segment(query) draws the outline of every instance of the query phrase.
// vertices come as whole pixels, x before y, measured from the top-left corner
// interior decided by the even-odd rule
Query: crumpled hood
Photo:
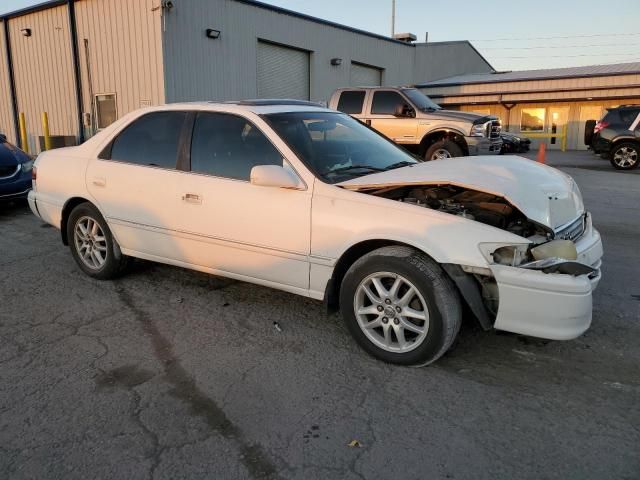
[[[531,220],[552,229],[556,229],[574,220],[585,211],[580,192],[572,178],[556,169],[521,157],[513,156],[481,156],[477,157],[463,157],[427,162],[384,172],[367,175],[336,184],[347,189],[357,190],[369,187],[412,185],[435,185],[450,184],[488,193],[503,197]]]

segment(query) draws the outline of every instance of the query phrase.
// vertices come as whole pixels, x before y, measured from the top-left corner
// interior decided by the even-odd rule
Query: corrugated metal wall
[[[16,143],[14,123],[13,119],[12,104],[10,92],[10,84],[6,58],[6,49],[4,32],[5,22],[0,22],[0,109],[0,132],[6,135],[10,142]]]
[[[310,51],[311,89],[310,96],[313,101],[326,101],[334,89],[350,85],[350,65],[352,61],[383,68],[382,82],[386,85],[406,84],[413,80],[414,47],[357,33],[230,0],[190,0],[186,2],[175,2],[175,8],[166,15],[166,31],[163,42],[167,101],[214,100],[257,98],[257,46],[260,39]],[[221,30],[220,38],[214,40],[205,37],[206,28]],[[331,58],[342,58],[342,66],[331,66]]]
[[[94,98],[89,94],[116,94],[117,113],[119,117],[143,106],[156,105],[164,103],[164,80],[162,59],[161,30],[161,12],[159,8],[160,0],[82,0],[75,3],[79,55],[83,94],[84,112],[92,112]],[[88,45],[88,57],[85,45],[85,38]],[[90,67],[91,87],[88,73]]]
[[[19,111],[25,113],[27,123],[28,141],[31,153],[39,151],[38,137],[42,134],[41,113],[47,110],[49,117],[49,127],[51,135],[68,135],[75,136],[77,132],[77,115],[68,10],[66,6],[60,6],[14,18],[9,20],[10,34],[18,107]],[[21,29],[31,29],[31,36],[23,36]]]

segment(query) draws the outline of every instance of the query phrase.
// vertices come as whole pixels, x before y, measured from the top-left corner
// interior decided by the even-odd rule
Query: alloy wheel
[[[624,146],[620,148],[615,151],[613,158],[615,164],[622,168],[626,168],[635,165],[638,161],[638,154],[636,150],[632,148]]]
[[[107,258],[107,241],[104,233],[98,222],[94,219],[88,216],[83,216],[77,220],[74,230],[74,240],[78,256],[87,267],[93,270],[100,270],[104,265]]]
[[[439,149],[435,150],[431,156],[430,160],[438,160],[443,159],[452,158],[452,156],[450,152],[445,149],[440,148],[442,149]]]
[[[398,274],[387,272],[377,272],[368,276],[361,281],[356,290],[354,301],[354,311],[359,326],[367,338],[378,347],[390,352],[399,353],[408,352],[418,347],[426,338],[429,327],[429,313],[427,304],[423,296],[411,282]]]

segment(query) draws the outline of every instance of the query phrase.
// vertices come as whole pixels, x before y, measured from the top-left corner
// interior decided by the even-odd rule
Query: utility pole
[[[391,33],[392,39],[395,34],[395,20],[396,4],[396,0],[392,0],[392,10],[391,29]]]

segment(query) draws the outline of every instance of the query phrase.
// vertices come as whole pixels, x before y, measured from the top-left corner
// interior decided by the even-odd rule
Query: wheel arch
[[[465,273],[459,265],[441,262],[424,249],[403,241],[387,239],[368,239],[356,243],[345,250],[336,263],[331,277],[328,281],[325,289],[324,302],[328,312],[332,313],[338,311],[340,307],[340,288],[345,275],[349,269],[358,259],[374,250],[388,246],[403,246],[414,249],[426,255],[441,267],[446,276],[451,280],[460,295],[461,300],[469,309],[484,330],[490,330],[493,326],[493,322],[488,311],[482,302],[480,289],[472,275]]]
[[[349,269],[358,259],[374,250],[384,247],[391,246],[404,246],[413,249],[426,255],[439,265],[443,262],[438,259],[434,252],[429,252],[425,248],[416,245],[404,240],[384,238],[371,238],[369,239],[363,239],[346,248],[339,257],[335,265],[330,279],[329,279],[325,288],[324,301],[329,311],[335,311],[339,306],[338,298],[341,284],[346,273]]]
[[[97,208],[94,203],[90,200],[86,198],[79,196],[74,196],[66,201],[63,207],[61,215],[60,227],[62,243],[66,246],[68,246],[67,227],[68,218],[75,207],[83,203],[89,203]]]
[[[420,156],[424,156],[425,153],[430,146],[439,141],[444,139],[452,141],[461,147],[465,155],[468,155],[468,146],[463,133],[459,130],[452,128],[440,128],[435,130],[427,132],[421,139],[419,147],[419,152]]]

